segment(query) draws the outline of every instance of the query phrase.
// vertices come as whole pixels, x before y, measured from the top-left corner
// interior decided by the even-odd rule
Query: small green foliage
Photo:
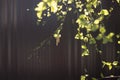
[[[118,44],[120,44],[120,41],[118,41]]]
[[[89,55],[89,51],[86,45],[81,45],[82,50],[83,48],[82,55],[83,56],[88,56]]]
[[[112,37],[113,39],[114,33],[112,32],[107,35],[108,36],[103,37],[103,44],[105,44],[109,42],[113,42]]]
[[[94,24],[99,24],[100,21],[96,19],[94,22]]]
[[[86,76],[82,75],[81,74],[80,80],[86,80]]]
[[[100,33],[101,34],[97,34],[99,35],[95,38],[98,40],[101,40],[102,39],[104,35]]]
[[[82,56],[89,56],[89,51],[90,50],[86,49],[84,51],[83,49]]]
[[[110,71],[113,67],[113,66],[117,66],[118,65],[118,61],[109,62],[103,61],[102,60],[103,65],[104,66],[102,67],[107,66]]]
[[[35,11],[37,11],[37,14],[38,20],[41,19],[42,19],[42,14],[43,12],[46,8],[46,6],[44,2],[40,2],[39,4],[38,2],[36,9],[35,7]]]
[[[82,31],[81,33],[76,34],[75,39],[78,39],[83,40],[84,38]]]
[[[92,80],[98,80],[96,78],[92,78]]]
[[[107,66],[110,71],[112,68],[112,64],[113,63],[109,62],[102,61],[103,65],[104,66],[102,67]]]
[[[120,6],[120,0],[116,0],[118,3]]]
[[[117,54],[120,54],[120,51],[117,51]]]
[[[58,42],[59,44],[61,36],[61,32],[65,19],[66,21],[66,16],[67,16],[69,12],[78,16],[77,19],[74,19],[75,25],[77,24],[78,26],[76,34],[74,38],[80,40],[82,43],[81,47],[82,51],[81,55],[83,56],[87,56],[90,55],[89,48],[88,49],[87,45],[97,45],[97,41],[99,41],[103,44],[106,44],[110,42],[114,42],[113,41],[112,37],[113,38],[115,34],[112,32],[106,33],[107,31],[104,24],[103,20],[108,16],[110,15],[110,14],[113,10],[112,6],[109,10],[100,8],[102,2],[100,1],[102,0],[87,0],[83,1],[79,0],[40,0],[42,1],[38,3],[35,9],[38,20],[38,23],[43,22],[42,24],[45,24],[45,22],[43,18],[52,16],[52,14],[56,15],[57,19],[57,21],[61,24],[59,24],[57,29],[54,31],[53,36],[56,40],[56,44],[58,47]],[[113,67],[118,65],[118,61],[109,62],[103,61],[102,60],[103,66],[107,66],[110,71]],[[81,75],[80,80],[86,80],[87,75]],[[120,34],[117,34],[116,37],[118,39],[120,39]],[[100,53],[102,53],[102,50],[95,49]],[[116,0],[116,1],[119,5],[120,4],[120,0]],[[117,43],[120,44],[120,40],[118,40]],[[96,80],[96,78],[92,78],[92,80]],[[120,54],[120,51],[117,51],[118,54]],[[104,77],[102,73],[101,76],[102,77]],[[96,36],[93,35],[95,34]]]
[[[117,38],[119,39],[120,38],[120,34],[117,34],[116,37]]]
[[[104,15],[105,16],[109,15],[109,13],[107,9],[103,9],[100,11],[101,12],[97,14],[99,15]]]
[[[104,34],[106,31],[105,27],[100,27],[100,28],[99,30],[101,34]]]
[[[86,79],[88,76],[88,74],[85,74],[80,76],[80,80],[86,80]]]
[[[117,66],[118,65],[118,61],[113,61],[112,65]]]
[[[81,45],[82,50],[83,49],[87,49],[86,45]]]
[[[96,44],[96,42],[95,38],[90,38],[89,40],[89,44]]]
[[[101,78],[104,78],[104,74],[102,73],[100,73]]]

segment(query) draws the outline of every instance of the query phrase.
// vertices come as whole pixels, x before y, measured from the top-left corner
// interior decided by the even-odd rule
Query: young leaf
[[[118,44],[120,44],[120,41],[118,41]]]
[[[83,49],[87,49],[86,45],[81,45],[82,50]]]
[[[107,9],[103,9],[100,11],[101,12],[97,14],[100,15],[105,15],[105,16],[109,15],[109,13]]]
[[[100,27],[99,31],[100,31],[103,35],[106,31],[105,27]]]
[[[113,61],[113,63],[111,63],[115,66],[118,65],[118,61]]]
[[[86,80],[86,76],[85,75],[81,75],[80,80]]]

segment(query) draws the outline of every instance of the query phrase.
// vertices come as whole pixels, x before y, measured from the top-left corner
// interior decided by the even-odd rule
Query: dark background
[[[89,57],[84,58],[80,56],[81,54],[80,41],[74,40],[75,31],[73,26],[71,22],[71,18],[74,18],[74,15],[69,14],[66,19],[66,20],[62,33],[63,34],[59,46],[55,46],[55,39],[51,37],[49,37],[57,27],[56,18],[53,16],[48,19],[47,18],[47,23],[44,27],[41,25],[37,26],[36,21],[37,20],[36,15],[34,9],[39,0],[1,0],[0,3],[0,80],[79,80],[81,74],[87,73],[91,76],[99,78],[100,72],[104,72],[105,76],[107,76],[110,74],[120,75],[120,70],[114,70],[109,71],[106,69],[102,69],[100,61],[101,59],[94,49],[94,46],[89,46],[91,54]],[[106,28],[110,31],[114,31],[115,33],[119,33],[120,31],[119,26],[120,28],[120,6],[119,8],[117,3],[112,3],[108,0],[103,2],[103,8],[108,8],[109,6],[113,6],[114,10],[111,15],[109,19],[105,22],[107,26],[111,26]],[[105,51],[104,52],[103,59],[107,60],[108,61],[113,61],[117,55],[115,54],[117,49],[120,47],[114,43],[109,43],[111,44],[103,45],[103,47],[100,43],[100,48]],[[46,40],[46,42],[44,46],[38,49],[35,48],[40,47],[41,42],[43,41]],[[84,67],[86,66],[87,70],[85,73]]]

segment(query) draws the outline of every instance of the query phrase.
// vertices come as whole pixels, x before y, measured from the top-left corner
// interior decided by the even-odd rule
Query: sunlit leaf
[[[71,11],[73,9],[70,7],[69,6],[68,11]]]
[[[98,0],[92,0],[92,3],[95,9],[98,5]]]
[[[120,44],[120,41],[118,41],[118,44]]]
[[[56,13],[58,8],[57,7],[57,2],[53,0],[51,3],[51,12]]]
[[[109,42],[109,40],[106,36],[105,38],[104,36],[103,41],[102,43],[105,44]]]
[[[85,1],[90,2],[92,0],[87,0]]]
[[[94,23],[95,24],[99,24],[100,21],[99,20],[95,20]]]
[[[82,56],[89,56],[89,51],[90,50],[86,49],[82,52]]]
[[[112,65],[108,65],[109,70],[111,70],[112,69]]]
[[[92,25],[91,27],[91,31],[93,31],[93,32],[99,29],[99,26],[97,25]]]
[[[99,14],[100,15],[105,15],[105,16],[109,15],[109,13],[107,9],[102,9]]]
[[[75,39],[79,39],[79,35],[77,34],[76,33]]]
[[[95,38],[90,38],[89,40],[89,44],[96,44],[96,42]]]
[[[55,34],[52,36],[56,38],[58,35],[59,34]]]
[[[86,37],[85,36],[83,40],[85,41],[83,42],[88,42],[88,38]]]
[[[43,12],[37,12],[37,16],[40,20],[41,19],[42,13]]]
[[[113,37],[115,34],[112,32],[111,32],[108,34],[109,38]]]
[[[42,19],[42,14],[43,12],[46,8],[46,6],[44,2],[39,2],[41,3],[38,3],[36,8],[35,9],[36,13],[37,11],[37,15],[38,19]]]
[[[117,51],[117,54],[120,54],[120,51]]]
[[[100,27],[99,31],[100,31],[103,35],[106,31],[105,27]]]
[[[116,0],[119,4],[120,4],[120,0]]]
[[[109,10],[109,12],[112,12],[113,10],[112,6]]]
[[[115,36],[118,38],[120,38],[120,35],[118,34]]]
[[[105,61],[102,61],[103,65],[102,66],[103,68],[106,64],[106,62]]]
[[[75,37],[75,39],[78,39],[83,40],[84,38],[82,31],[81,33],[77,33]]]
[[[68,0],[68,4],[72,4],[73,0]]]
[[[113,63],[111,63],[115,66],[118,65],[118,61],[113,61]]]
[[[83,49],[87,49],[86,45],[81,45],[82,50]]]
[[[80,80],[86,80],[86,76],[85,75],[81,75]]]
[[[104,66],[102,67],[107,66],[110,71],[113,67],[111,62],[108,62],[102,61],[103,65]]]
[[[105,44],[109,42],[112,42],[114,40],[112,39],[114,35],[113,31],[112,33],[111,31],[108,35],[103,38],[103,44]]]
[[[103,36],[102,34],[97,34],[99,35],[95,38],[98,40],[100,40],[104,37]]]

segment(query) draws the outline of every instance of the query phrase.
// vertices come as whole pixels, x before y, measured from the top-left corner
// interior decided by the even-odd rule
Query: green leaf
[[[42,14],[43,12],[46,8],[46,6],[44,2],[39,2],[41,3],[38,3],[36,8],[35,9],[36,13],[37,11],[37,15],[38,19],[42,19]]]
[[[106,62],[104,61],[102,61],[103,65],[102,67],[104,67],[106,64]]]
[[[109,10],[109,12],[112,12],[113,10],[112,6]]]
[[[101,55],[102,51],[102,50],[98,50],[98,51]]]
[[[120,0],[116,0],[119,4],[120,4]]]
[[[91,26],[91,31],[93,31],[93,32],[99,29],[99,26],[94,24]]]
[[[115,66],[119,65],[118,64],[118,61],[113,61],[112,65],[113,64]]]
[[[94,24],[99,24],[100,21],[97,19],[94,21]]]
[[[61,35],[62,34],[54,34],[53,36],[54,38],[58,38],[59,37],[60,39]]]
[[[75,37],[75,39],[80,39],[79,34],[76,34]]]
[[[120,35],[118,34],[115,36],[118,38],[120,38]]]
[[[86,80],[86,76],[85,75],[81,75],[80,80]]]
[[[84,38],[82,31],[81,33],[78,32],[75,37],[75,39],[78,39],[83,40]]]
[[[100,73],[101,78],[105,78],[104,77],[103,73]]]
[[[38,13],[37,11],[37,16],[40,20],[41,19],[42,13],[40,10]]]
[[[106,31],[105,27],[100,27],[99,31],[100,31],[103,35]]]
[[[103,44],[105,44],[109,42],[110,42],[114,41],[112,39],[114,35],[113,31],[112,33],[111,31],[108,35],[103,38]]]
[[[113,31],[112,33],[111,31],[108,35],[109,38],[112,38],[114,35]]]
[[[98,80],[96,78],[92,78],[92,80]]]
[[[82,56],[88,56],[89,55],[89,51],[90,50],[86,49],[82,52]]]
[[[102,43],[105,44],[109,42],[109,39],[106,37],[104,37]]]
[[[117,54],[120,54],[120,51],[117,51]]]
[[[68,0],[68,4],[72,4],[73,0]]]
[[[105,16],[109,15],[109,13],[107,9],[103,9],[100,11],[101,12],[97,14],[100,15],[105,15]]]
[[[103,65],[103,67],[106,65],[110,71],[112,68],[113,67],[111,62],[108,62],[102,61]]]
[[[55,34],[52,36],[56,38],[58,35],[59,34]]]
[[[96,44],[96,42],[95,38],[90,38],[89,40],[89,44]]]
[[[85,36],[83,40],[85,41],[83,42],[88,42],[88,38],[86,37]]]
[[[83,49],[87,49],[86,45],[81,45],[82,50]]]
[[[95,38],[98,40],[101,40],[103,38],[103,34],[97,34],[99,35]]]
[[[112,65],[108,65],[109,70],[111,70],[112,69]]]
[[[120,44],[120,41],[118,41],[118,44]]]

